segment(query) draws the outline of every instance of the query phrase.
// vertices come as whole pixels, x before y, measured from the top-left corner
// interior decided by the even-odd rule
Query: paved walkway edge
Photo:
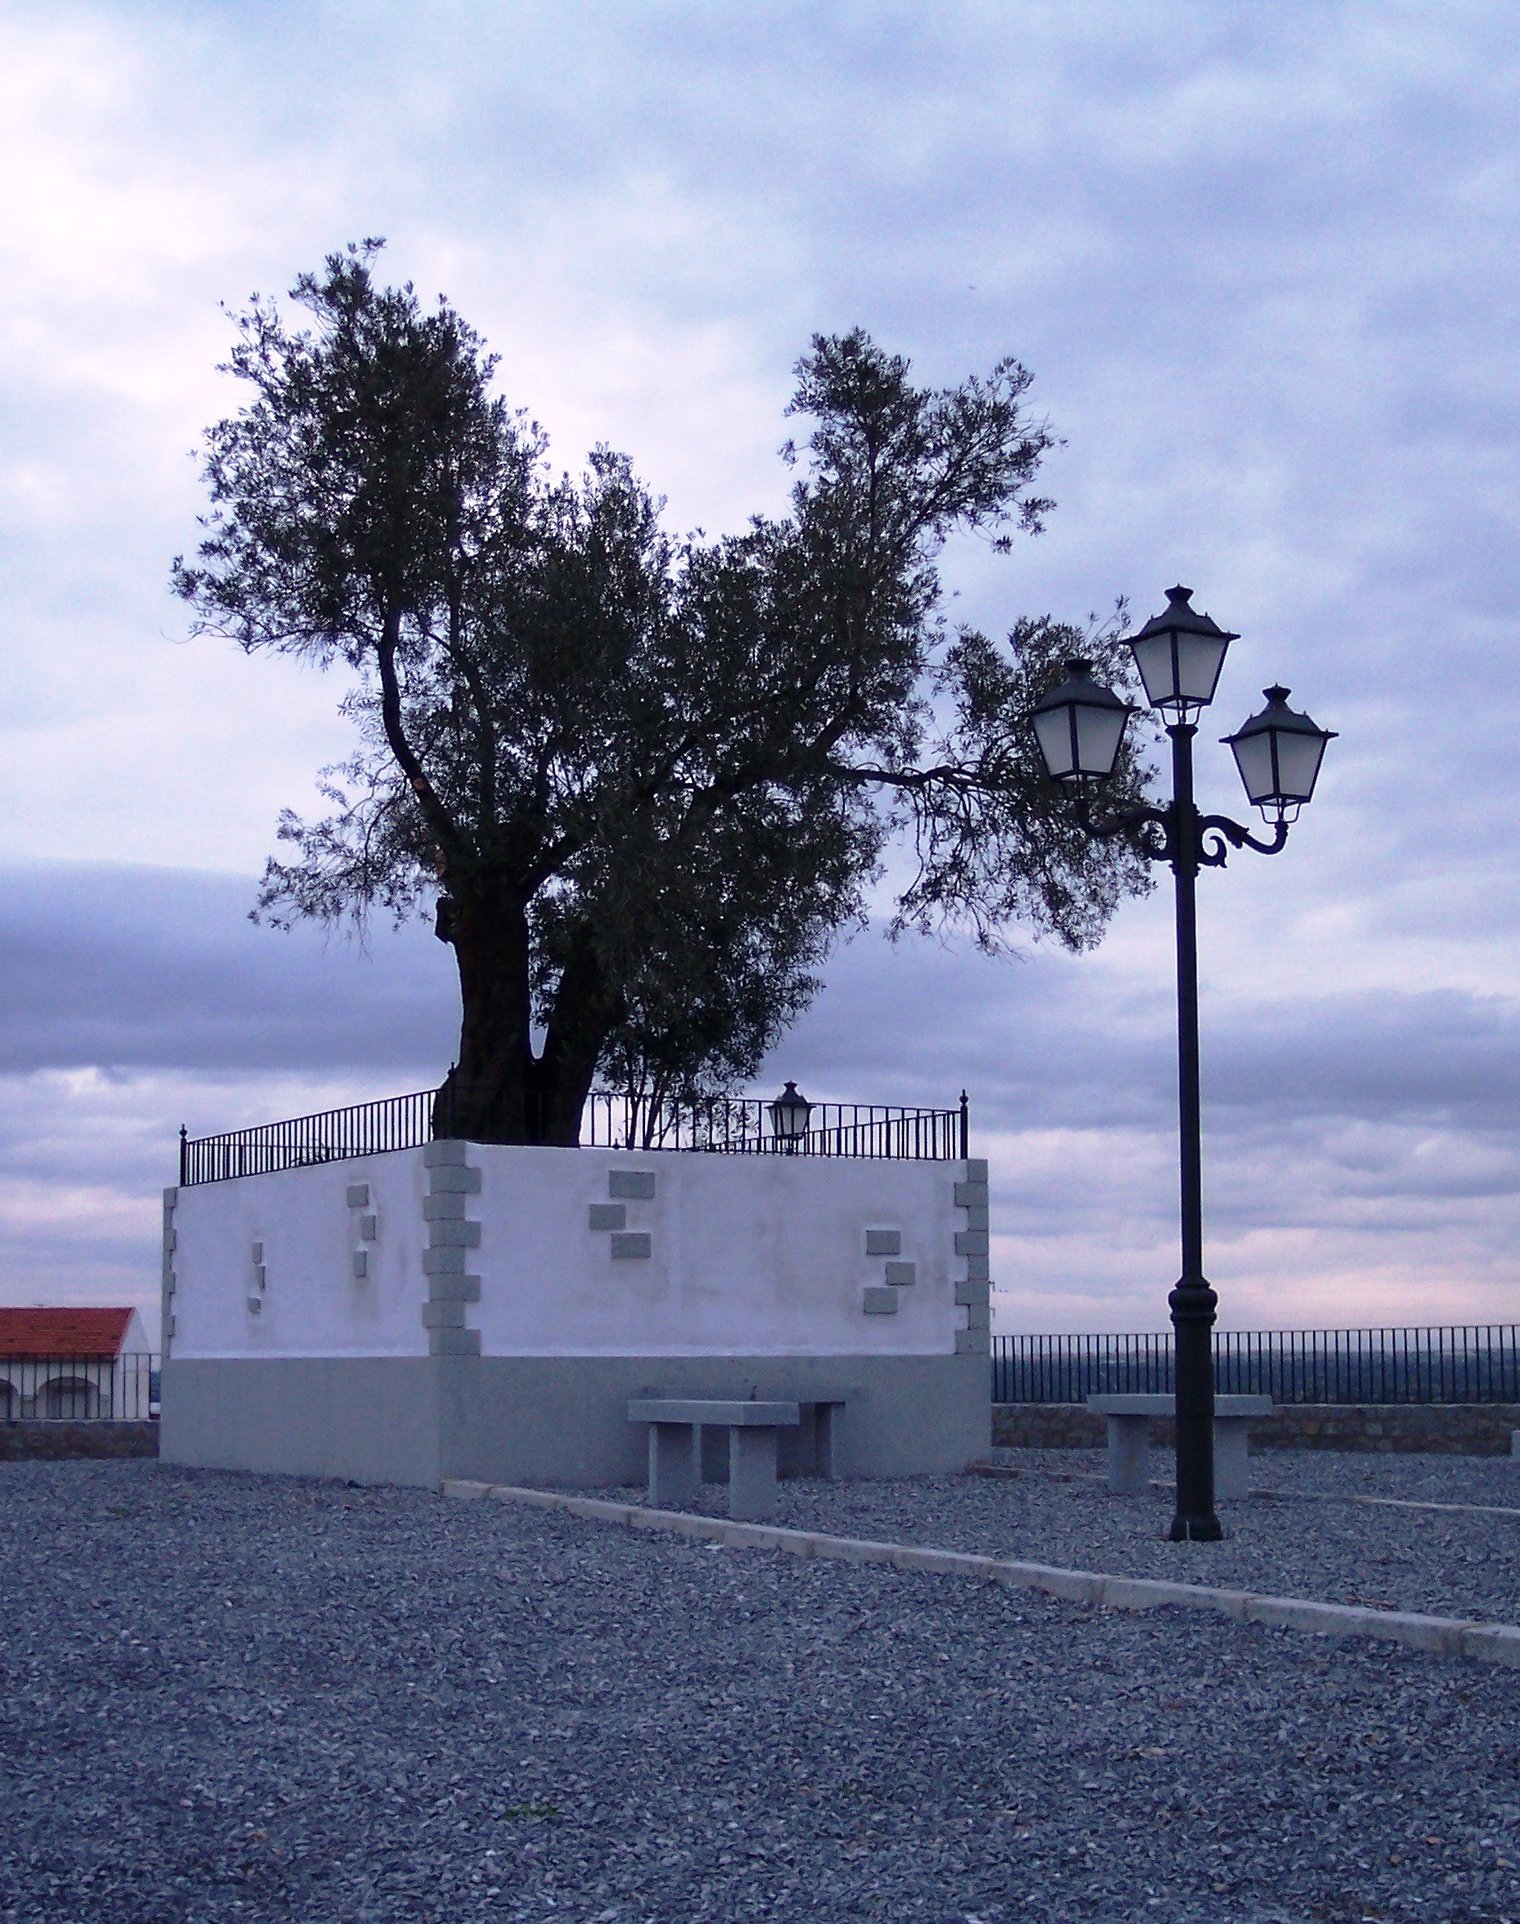
[[[1474,1659],[1520,1668],[1520,1627],[1259,1594],[1155,1579],[1130,1578],[973,1554],[829,1535],[523,1487],[451,1479],[442,1484],[443,1496],[455,1499],[493,1499],[562,1512],[585,1519],[700,1538],[735,1548],[758,1548],[858,1563],[877,1563],[934,1574],[960,1576],[1035,1591],[1095,1607],[1140,1610],[1169,1606],[1207,1610],[1236,1620],[1324,1635],[1373,1637],[1433,1653]]]

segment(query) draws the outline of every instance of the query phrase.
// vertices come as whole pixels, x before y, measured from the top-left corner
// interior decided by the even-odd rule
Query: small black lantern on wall
[[[773,1135],[782,1144],[787,1153],[795,1153],[798,1142],[805,1138],[813,1105],[798,1090],[794,1081],[788,1080],[781,1095],[768,1105]]]

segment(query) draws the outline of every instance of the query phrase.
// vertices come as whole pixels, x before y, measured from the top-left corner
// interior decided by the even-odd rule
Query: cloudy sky
[[[1520,1095],[1514,631],[1520,558],[1520,49],[1511,0],[998,0],[911,4],[692,0],[36,5],[0,5],[0,533],[4,558],[0,850],[0,1301],[139,1302],[156,1329],[158,1188],[174,1178],[174,1137],[428,1085],[450,1061],[456,1012],[447,952],[418,930],[353,946],[255,929],[244,919],[280,806],[310,807],[315,769],[346,752],[332,681],[187,634],[166,568],[195,538],[198,431],[234,405],[223,303],[279,291],[347,239],[384,234],[389,275],[448,295],[500,354],[503,389],[543,421],[568,467],[597,439],[625,448],[668,501],[672,528],[728,529],[784,500],[781,411],[808,335],[861,323],[932,382],[952,382],[1012,351],[1035,373],[1032,401],[1065,440],[1045,476],[1059,505],[1043,538],[948,556],[957,612],[996,632],[1025,612],[1079,619],[1125,595],[1143,619],[1178,579],[1239,639],[1201,736],[1200,800],[1243,808],[1222,736],[1280,679],[1337,739],[1315,801],[1275,861],[1244,854],[1200,883],[1209,1270],[1230,1327],[1520,1319]],[[826,993],[768,1065],[818,1097],[948,1104],[969,1088],[977,1149],[993,1158],[997,1326],[1033,1330],[1161,1328],[1176,1262],[1171,906],[1166,889],[1123,909],[1097,955],[986,963],[960,943],[855,941],[834,960]]]

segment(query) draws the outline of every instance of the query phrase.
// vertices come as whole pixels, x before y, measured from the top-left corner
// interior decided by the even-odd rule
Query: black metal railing
[[[719,1098],[693,1103],[651,1103],[601,1090],[589,1096],[582,1116],[581,1139],[584,1146],[715,1153],[774,1154],[880,1159],[955,1160],[969,1154],[969,1110],[966,1094],[948,1110],[839,1103],[814,1103],[805,1133],[793,1138],[777,1132],[766,1099]],[[450,1130],[437,1091],[428,1090],[195,1139],[180,1131],[179,1182],[186,1186],[421,1146]]]
[[[160,1357],[155,1353],[138,1352],[112,1358],[81,1355],[0,1355],[0,1421],[139,1421],[158,1417]]]
[[[716,1098],[688,1104],[650,1104],[611,1092],[593,1092],[582,1116],[582,1141],[589,1146],[752,1154],[779,1154],[907,1160],[952,1160],[968,1154],[969,1122],[965,1095],[958,1107],[944,1110],[841,1103],[813,1103],[805,1132],[793,1138],[775,1132],[769,1100],[748,1098]]]
[[[1214,1333],[1214,1379],[1216,1392],[1266,1394],[1283,1404],[1459,1404],[1520,1402],[1520,1324]],[[1168,1334],[997,1336],[992,1339],[993,1402],[1020,1403],[1080,1403],[1093,1394],[1175,1392],[1173,1337]]]
[[[427,1090],[195,1139],[180,1131],[180,1184],[186,1186],[420,1146],[433,1139],[436,1090]]]

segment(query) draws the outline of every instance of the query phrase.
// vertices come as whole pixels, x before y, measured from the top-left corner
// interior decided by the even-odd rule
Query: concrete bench
[[[1175,1412],[1175,1398],[1168,1394],[1115,1394],[1086,1398],[1086,1407],[1106,1419],[1107,1435],[1108,1484],[1112,1492],[1128,1494],[1142,1493],[1149,1485],[1148,1425],[1151,1419],[1171,1417]],[[1274,1404],[1268,1395],[1215,1395],[1214,1402],[1215,1495],[1224,1499],[1239,1499],[1249,1495],[1248,1432],[1250,1421],[1271,1414]]]
[[[726,1430],[729,1514],[736,1519],[763,1521],[775,1516],[779,1443],[783,1430],[800,1430],[810,1446],[808,1466],[816,1476],[831,1477],[834,1472],[833,1410],[848,1399],[849,1391],[813,1391],[795,1398],[739,1398],[680,1396],[645,1396],[631,1399],[627,1407],[628,1420],[648,1424],[649,1493],[652,1504],[677,1506],[689,1500],[702,1474],[704,1432]]]

